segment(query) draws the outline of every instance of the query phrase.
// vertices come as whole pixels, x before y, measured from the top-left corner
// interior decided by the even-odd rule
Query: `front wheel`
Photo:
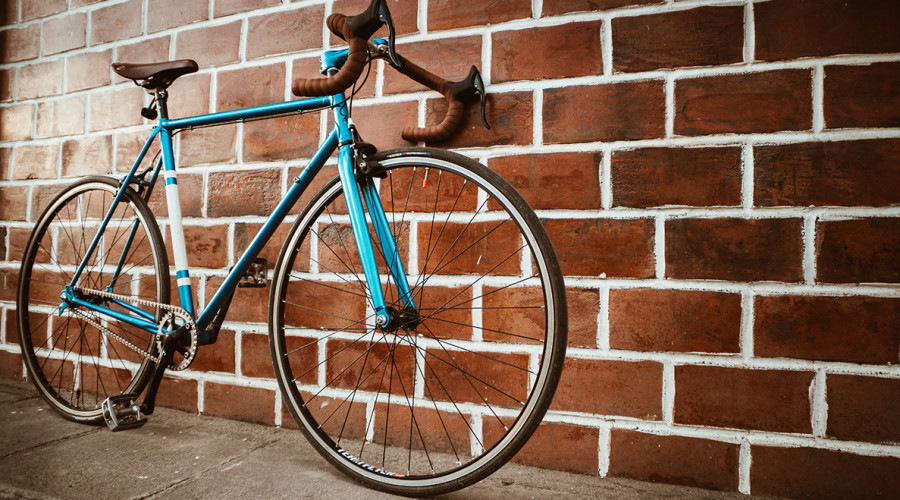
[[[370,182],[374,182],[396,245],[375,244],[383,292],[393,320],[385,327],[377,326],[346,208],[342,186],[336,177],[318,192],[292,227],[278,262],[270,298],[270,347],[276,374],[287,408],[319,452],[339,469],[371,487],[403,495],[432,495],[459,489],[480,480],[507,462],[524,445],[549,407],[565,358],[567,319],[564,284],[551,243],[536,215],[510,185],[484,166],[461,155],[422,147],[384,152],[369,158]],[[411,293],[404,297],[389,269],[398,260],[404,267]],[[387,256],[384,249],[394,246],[397,252]]]

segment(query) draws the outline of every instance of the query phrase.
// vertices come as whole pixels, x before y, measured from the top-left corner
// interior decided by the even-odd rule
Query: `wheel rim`
[[[106,335],[67,306],[60,311],[60,294],[71,280],[117,190],[116,185],[105,182],[86,182],[71,187],[53,201],[39,221],[26,252],[19,294],[20,340],[30,374],[38,388],[54,408],[77,420],[97,421],[101,416],[100,403],[109,396],[140,391],[146,382],[150,362],[118,341]],[[154,302],[168,302],[167,264],[155,224],[130,196],[125,196],[103,236],[98,250],[83,271],[79,286],[131,296]],[[80,308],[78,308],[95,322],[146,351],[155,352],[153,334]],[[85,297],[121,312],[127,311],[123,307],[101,299]],[[130,239],[129,251],[122,259],[122,272],[117,276],[113,273]],[[154,307],[138,306],[152,316],[159,316]]]
[[[279,333],[272,351],[291,408],[314,440],[331,458],[373,482],[407,488],[446,484],[508,459],[541,418],[555,384],[549,351],[558,344],[554,290],[541,248],[531,231],[535,225],[515,210],[508,194],[454,163],[435,158],[383,160],[388,175],[379,182],[381,199],[400,247],[419,315],[402,315],[406,308],[390,279],[383,279],[387,304],[402,317],[399,329],[373,327],[371,304],[361,320],[356,320],[364,290],[350,285],[357,280],[351,238],[343,238],[349,226],[341,209],[341,186],[333,185],[320,200],[332,200],[306,211],[299,222],[316,221],[305,234],[298,230],[290,242],[297,250],[291,259],[291,279],[275,291]],[[322,315],[321,324],[292,321],[291,309],[302,309],[300,296],[319,286],[330,295],[355,296],[357,313],[351,317],[339,300],[305,313]],[[333,275],[330,284],[310,286],[311,276]],[[418,164],[410,175],[408,163]],[[478,272],[462,273],[469,266]]]

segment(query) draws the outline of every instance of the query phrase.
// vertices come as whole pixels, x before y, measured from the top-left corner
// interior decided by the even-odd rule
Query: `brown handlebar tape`
[[[326,23],[332,32],[349,42],[349,54],[346,62],[334,76],[327,78],[317,78],[313,79],[297,78],[292,83],[292,93],[297,96],[324,96],[337,94],[342,92],[354,84],[365,68],[367,57],[367,40],[352,35],[343,14],[331,14]]]
[[[448,102],[448,111],[440,124],[424,128],[412,127],[405,127],[400,134],[403,139],[412,142],[435,142],[443,140],[452,135],[461,123],[465,108],[465,104],[455,99],[450,90],[448,81],[434,74],[398,55],[400,61],[402,65],[399,71],[415,81],[444,95]]]

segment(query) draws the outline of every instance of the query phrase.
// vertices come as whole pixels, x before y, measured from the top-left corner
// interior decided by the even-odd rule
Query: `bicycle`
[[[466,104],[480,99],[483,124],[486,90],[475,66],[462,82],[448,82],[405,59],[395,51],[393,22],[384,0],[375,0],[358,16],[331,15],[326,24],[350,46],[321,56],[324,78],[294,80],[292,90],[303,99],[176,119],[167,116],[167,87],[179,77],[198,70],[191,59],[151,64],[113,64],[114,71],[144,87],[154,98],[141,115],[158,122],[125,178],[89,177],[76,181],[54,198],[40,217],[26,247],[17,292],[17,318],[21,348],[29,376],[49,406],[68,419],[120,430],[140,426],[153,411],[158,388],[166,370],[185,370],[197,356],[200,347],[214,343],[237,286],[266,286],[271,279],[268,323],[272,361],[284,403],[315,449],[345,474],[373,488],[404,495],[431,495],[456,490],[482,479],[512,458],[538,426],[551,402],[565,359],[567,320],[564,284],[554,250],[536,215],[511,186],[486,167],[462,155],[422,146],[379,152],[365,142],[351,120],[348,92],[376,57],[447,97],[448,113],[439,126],[404,130],[403,136],[415,142],[439,140],[455,131]],[[185,129],[314,112],[331,108],[335,125],[203,309],[195,311],[181,218],[172,137]],[[272,273],[257,256],[335,150],[338,154],[338,173],[314,195],[293,222]],[[147,203],[162,173],[165,188],[179,306],[171,304],[170,267],[159,226]],[[141,169],[149,149],[158,138],[161,153]],[[387,26],[388,39],[369,39],[382,26]]]

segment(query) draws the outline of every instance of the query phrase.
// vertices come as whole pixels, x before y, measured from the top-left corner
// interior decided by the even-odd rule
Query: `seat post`
[[[168,95],[167,90],[163,89],[159,89],[155,91],[155,95],[157,103],[157,107],[159,114],[159,118],[164,119],[168,119],[167,100]]]

